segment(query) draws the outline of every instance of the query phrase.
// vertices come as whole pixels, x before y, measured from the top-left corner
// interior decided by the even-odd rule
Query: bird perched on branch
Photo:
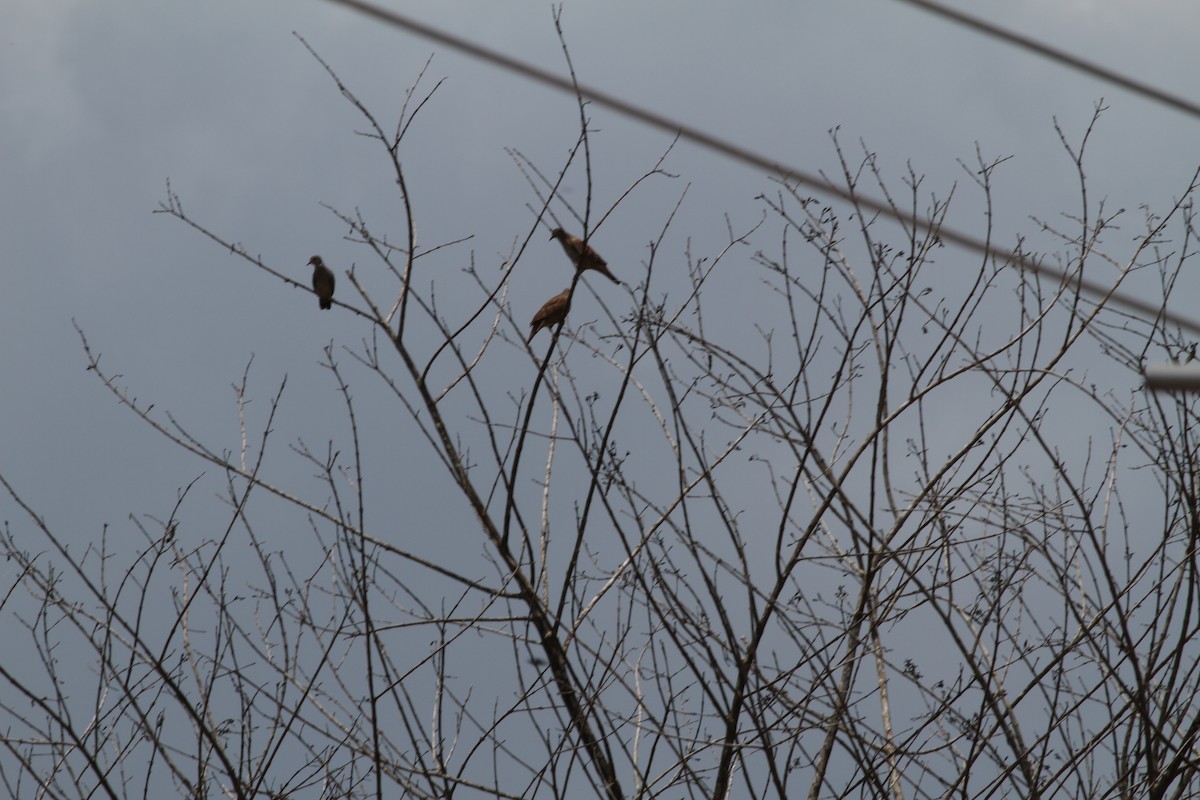
[[[312,286],[319,299],[319,306],[322,310],[331,308],[335,285],[335,277],[333,272],[325,266],[320,256],[314,255],[308,263],[314,267],[312,278]]]
[[[531,320],[532,329],[527,342],[531,342],[534,337],[539,330],[562,324],[565,320],[570,308],[571,300],[571,289],[569,288],[544,303]]]
[[[606,276],[615,283],[621,283],[608,269],[606,262],[590,245],[585,244],[583,240],[564,231],[560,226],[551,231],[551,239],[558,239],[565,252],[578,270],[593,269]]]

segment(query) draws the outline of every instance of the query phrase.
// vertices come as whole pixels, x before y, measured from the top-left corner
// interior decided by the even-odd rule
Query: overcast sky
[[[339,276],[338,299],[358,305],[344,271],[354,264],[367,287],[382,291],[392,285],[325,206],[363,214],[374,233],[403,234],[390,168],[359,116],[295,35],[302,36],[388,128],[427,61],[422,93],[444,79],[401,149],[423,246],[472,237],[432,259],[419,280],[436,283],[442,309],[474,290],[461,271],[470,263],[493,284],[533,224],[535,197],[506,148],[555,175],[578,136],[575,100],[322,0],[0,0],[0,473],[63,539],[84,547],[106,531],[123,564],[145,544],[129,519],[168,518],[181,488],[203,475],[183,511],[179,539],[189,548],[218,538],[231,513],[218,502],[225,476],[169,443],[118,404],[87,367],[75,322],[123,389],[172,416],[212,449],[236,452],[240,443],[234,390],[250,362],[251,436],[262,433],[271,397],[287,382],[266,469],[276,483],[319,504],[328,492],[288,445],[348,447],[348,423],[337,385],[319,364],[330,341],[351,378],[374,491],[385,496],[370,520],[372,533],[438,560],[465,547],[454,524],[471,525],[427,444],[378,381],[344,354],[373,332],[343,307],[321,312],[313,295],[282,284],[157,209],[170,182],[191,217],[305,283],[309,256],[320,253]],[[1196,120],[891,0],[774,0],[737,4],[690,0],[565,3],[561,21],[580,81],[812,173],[838,173],[833,128],[852,160],[868,147],[898,194],[910,166],[940,198],[959,185],[949,224],[978,236],[984,222],[978,195],[959,162],[1011,157],[995,175],[996,229],[1002,245],[1080,210],[1079,180],[1054,126],[1077,146],[1101,97],[1108,107],[1088,146],[1088,201],[1130,211],[1108,243],[1118,258],[1138,233],[1143,207],[1166,211],[1200,163]],[[656,292],[683,291],[687,253],[710,256],[726,242],[726,224],[744,231],[764,216],[759,194],[776,190],[768,175],[682,143],[664,165],[676,178],[650,181],[618,208],[592,240],[617,275],[635,287],[652,241],[687,191],[656,266]],[[1163,89],[1198,100],[1200,5],[1193,0],[1007,0],[953,5]],[[548,3],[379,0],[427,23],[560,74],[566,71]],[[592,159],[597,209],[605,209],[668,149],[672,137],[593,107]],[[510,301],[519,324],[570,279],[558,245],[537,234],[512,275]],[[510,411],[535,372],[525,351],[501,342],[479,368],[496,407]],[[312,540],[303,515],[265,497],[246,516],[278,548]],[[740,276],[758,272],[752,246],[732,254],[718,285],[723,308],[740,309]],[[0,521],[44,549],[10,497],[0,493]],[[572,326],[600,315],[595,296],[585,292],[572,309]],[[587,279],[619,315],[629,304],[623,289]],[[581,204],[586,187],[575,173],[563,187],[564,197]],[[760,464],[733,474],[767,492]],[[930,436],[960,434],[950,408]],[[1093,431],[1057,431],[1068,449],[1076,432],[1081,453]],[[572,519],[574,497],[559,491],[555,499]],[[0,565],[7,588],[17,577],[12,562]],[[484,550],[474,530],[464,552]],[[583,349],[571,367],[588,370]],[[447,495],[458,517],[438,507]]]
[[[302,35],[384,121],[395,120],[403,95],[432,54],[425,87],[446,79],[407,142],[405,154],[423,243],[474,236],[458,253],[493,272],[530,224],[532,195],[504,148],[515,148],[553,172],[574,142],[577,113],[572,99],[320,0],[208,0],[204,3],[67,0],[6,0],[0,6],[0,235],[4,289],[0,296],[0,471],[54,526],[84,541],[133,514],[167,515],[180,487],[208,467],[176,451],[115,403],[86,367],[73,318],[134,394],[171,412],[214,446],[237,447],[237,419],[231,389],[253,354],[257,394],[264,403],[287,375],[286,442],[303,435],[316,443],[344,433],[331,381],[316,365],[326,343],[352,344],[368,333],[361,321],[341,312],[318,313],[314,297],[275,282],[169,217],[153,214],[170,179],[190,215],[279,268],[307,281],[309,256],[319,252],[339,273],[363,254],[341,239],[344,230],[321,204],[361,210],[388,230],[397,205],[379,152],[353,132],[364,125],[292,32]],[[976,142],[988,158],[1014,157],[996,177],[999,227],[1010,233],[1029,229],[1028,217],[1078,211],[1078,182],[1054,130],[1054,117],[1077,142],[1101,96],[1109,107],[1090,145],[1089,190],[1115,207],[1168,207],[1200,160],[1195,120],[890,0],[736,4],[665,1],[566,4],[562,19],[580,80],[811,172],[836,169],[830,129],[856,154],[862,139],[897,185],[909,162],[941,196],[964,177],[957,160],[973,161]],[[955,3],[960,7],[1185,97],[1194,93],[1200,6],[1190,0],[1149,0],[1137,4],[1070,0]],[[672,243],[720,244],[726,214],[747,225],[762,213],[753,197],[772,188],[766,175],[683,144],[666,166],[681,177],[622,206],[596,240],[619,276],[630,278],[685,184],[692,184]],[[564,71],[548,3],[406,2],[404,13],[535,64]],[[670,137],[597,110],[593,158],[603,208],[663,153]],[[528,272],[513,277],[514,304],[521,319],[566,282],[557,245],[536,237]],[[969,203],[951,222],[969,232],[982,221]],[[0,504],[3,519],[19,515],[6,497]]]

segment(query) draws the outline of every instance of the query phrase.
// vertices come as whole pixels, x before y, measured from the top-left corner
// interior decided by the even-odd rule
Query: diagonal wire
[[[1127,77],[1112,70],[1001,27],[930,0],[898,0],[977,31],[993,38],[997,38],[1074,69],[1153,100],[1190,115],[1200,117],[1200,105],[1142,82]]]
[[[821,178],[656,113],[634,105],[606,92],[581,84],[402,15],[359,0],[326,0],[357,11],[377,20],[405,30],[541,83],[584,98],[670,134],[774,174],[788,181],[797,181],[825,194],[832,195],[903,223],[912,222],[921,230],[933,232],[945,241],[953,243],[989,258],[999,258],[1031,272],[1075,287],[1082,293],[1152,318],[1158,318],[1200,335],[1200,322],[1167,310],[1162,304],[1151,303],[1115,291],[1114,287],[1081,276],[1070,277],[1060,271],[1044,265],[1018,252],[995,247],[976,237],[918,219],[902,218],[884,202],[850,192]]]

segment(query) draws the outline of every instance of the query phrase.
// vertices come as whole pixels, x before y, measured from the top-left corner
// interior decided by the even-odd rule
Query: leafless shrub
[[[1182,797],[1196,794],[1198,567],[1196,402],[1185,396],[1147,396],[1138,385],[1146,359],[1188,357],[1196,343],[1158,321],[1134,318],[1072,287],[1084,271],[1121,289],[1155,285],[1167,300],[1191,252],[1193,178],[1174,206],[1113,246],[1108,237],[1120,215],[1090,206],[1076,149],[1082,201],[1071,231],[1039,226],[1070,278],[1056,286],[997,257],[971,259],[940,245],[949,205],[909,172],[897,197],[869,150],[856,159],[834,137],[847,189],[889,197],[896,221],[829,204],[784,181],[761,197],[763,215],[705,256],[665,253],[677,209],[666,209],[642,266],[613,267],[625,285],[586,291],[596,318],[577,316],[526,346],[526,317],[545,297],[514,299],[508,288],[531,240],[562,223],[600,248],[609,212],[651,180],[665,180],[669,150],[603,212],[593,206],[589,107],[580,101],[580,139],[556,173],[511,150],[530,190],[532,221],[499,271],[424,269],[441,257],[462,259],[461,242],[420,243],[403,166],[405,133],[431,94],[413,89],[395,127],[384,125],[325,64],[390,165],[405,212],[399,235],[384,235],[360,213],[331,209],[370,262],[342,275],[333,311],[361,318],[363,343],[324,354],[348,433],[319,447],[274,441],[282,383],[261,420],[246,410],[255,389],[249,366],[237,389],[240,442],[203,443],[174,418],[136,400],[81,336],[92,369],[118,402],[226,479],[224,529],[196,538],[189,486],[167,520],[132,519],[142,546],[72,549],[0,478],[24,516],[3,532],[4,555],[18,567],[4,595],[9,643],[33,655],[34,671],[2,661],[5,759],[0,774],[11,796],[448,797]],[[169,189],[161,210],[287,284],[303,284],[202,225]],[[435,498],[409,497],[390,471],[402,462],[445,475],[449,490]],[[991,219],[991,188],[1001,161],[982,157],[966,170]],[[589,187],[581,208],[568,204],[559,188],[572,175]],[[289,452],[320,488],[271,465]],[[475,293],[473,306],[438,302]],[[367,414],[359,394],[383,400]],[[403,430],[403,452],[384,435]]]

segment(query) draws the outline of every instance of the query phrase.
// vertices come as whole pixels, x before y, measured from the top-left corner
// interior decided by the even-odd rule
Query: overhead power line
[[[1191,392],[1200,391],[1200,362],[1178,363],[1165,362],[1146,365],[1144,373],[1147,388],[1157,391],[1174,391]]]
[[[797,181],[821,193],[828,194],[904,223],[912,222],[925,231],[935,231],[942,239],[988,257],[1006,260],[1021,268],[1062,283],[1066,282],[1085,294],[1152,318],[1157,317],[1200,335],[1200,322],[1166,310],[1161,306],[1116,292],[1113,287],[1079,276],[1071,277],[1060,271],[1043,265],[1019,253],[990,245],[979,238],[922,220],[901,216],[885,203],[863,195],[855,194],[822,178],[643,108],[634,105],[606,92],[584,85],[402,15],[359,0],[326,0],[352,9],[385,23],[402,29],[533,80],[583,98],[658,129],[788,180]]]
[[[1200,105],[1142,82],[1127,77],[1107,68],[1075,56],[1030,38],[930,0],[899,0],[994,38],[1002,40],[1079,71],[1191,115],[1200,117]]]

